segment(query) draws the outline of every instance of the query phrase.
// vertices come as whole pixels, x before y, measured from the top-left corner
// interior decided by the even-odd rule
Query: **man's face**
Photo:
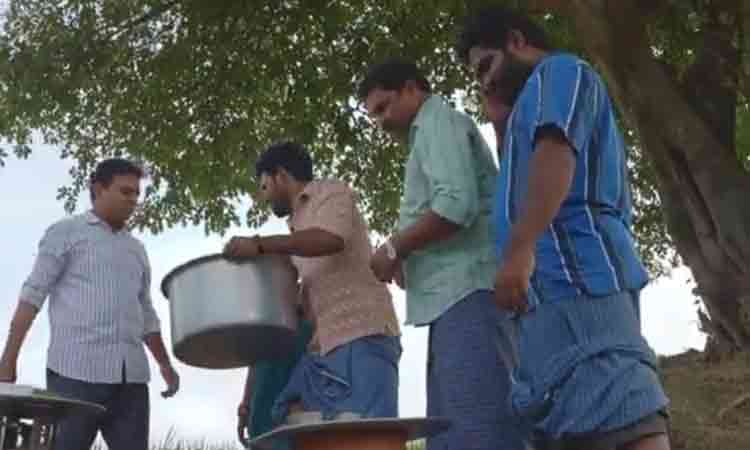
[[[512,106],[506,104],[497,96],[480,93],[480,97],[482,109],[486,118],[496,127],[496,131],[503,130],[512,110]]]
[[[291,212],[291,205],[287,195],[281,175],[278,171],[277,173],[272,175],[267,173],[262,173],[260,179],[260,195],[263,201],[270,203],[273,213],[278,217],[287,217]]]
[[[408,129],[413,118],[416,113],[414,102],[410,101],[409,92],[410,88],[405,87],[399,91],[376,88],[371,91],[365,100],[365,106],[369,115],[381,129],[391,134],[403,135]]]
[[[488,111],[488,117],[491,113],[499,117],[494,120],[505,120],[507,116],[533,70],[533,66],[522,61],[511,52],[495,48],[473,47],[469,53],[469,66],[480,85],[480,92]]]
[[[101,211],[105,213],[111,221],[115,222],[124,223],[131,217],[138,203],[140,192],[140,180],[139,176],[126,174],[127,175],[115,175],[108,187],[98,181],[94,186],[95,198],[94,202],[99,205]]]

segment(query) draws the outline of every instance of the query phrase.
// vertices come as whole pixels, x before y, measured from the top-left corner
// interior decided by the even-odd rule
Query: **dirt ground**
[[[664,381],[672,403],[670,411],[673,421],[673,450],[750,450],[750,354],[742,354],[718,363],[707,363],[701,352],[689,351],[685,353],[660,359],[660,364]]]

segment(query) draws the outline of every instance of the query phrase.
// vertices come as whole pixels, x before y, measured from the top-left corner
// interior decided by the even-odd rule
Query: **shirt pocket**
[[[124,252],[125,257],[122,263],[122,272],[125,276],[125,280],[135,284],[140,287],[144,283],[145,265],[141,256],[140,253],[132,249],[129,249]]]
[[[66,275],[74,280],[81,280],[86,282],[90,282],[94,281],[100,266],[99,256],[97,253],[97,244],[95,239],[90,237],[80,237],[71,241],[69,252],[70,256],[68,266],[66,269]]]

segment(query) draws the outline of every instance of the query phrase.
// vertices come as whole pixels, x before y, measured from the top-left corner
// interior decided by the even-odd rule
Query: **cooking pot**
[[[177,358],[188,365],[214,369],[244,367],[260,360],[272,360],[284,357],[293,351],[297,322],[296,306],[297,288],[296,272],[287,258],[279,255],[267,255],[240,261],[229,260],[219,253],[194,259],[175,268],[164,277],[160,288],[170,303],[170,317],[173,352]]]

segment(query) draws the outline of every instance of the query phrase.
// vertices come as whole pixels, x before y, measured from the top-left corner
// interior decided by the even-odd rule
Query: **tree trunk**
[[[601,70],[610,90],[629,124],[637,130],[645,152],[656,171],[665,218],[679,253],[692,272],[697,285],[696,294],[702,298],[708,314],[704,328],[709,334],[707,349],[750,349],[750,203],[747,198],[750,192],[750,178],[742,168],[734,150],[734,116],[736,108],[736,82],[733,87],[723,75],[734,76],[736,81],[739,50],[731,47],[730,33],[739,31],[739,23],[726,24],[727,15],[717,14],[716,26],[706,25],[704,48],[684,80],[678,80],[654,55],[647,36],[650,9],[669,7],[665,1],[597,0],[570,0],[560,12],[572,18],[578,35],[582,36],[588,53]],[[720,12],[735,11],[739,18],[740,0],[711,2]]]

